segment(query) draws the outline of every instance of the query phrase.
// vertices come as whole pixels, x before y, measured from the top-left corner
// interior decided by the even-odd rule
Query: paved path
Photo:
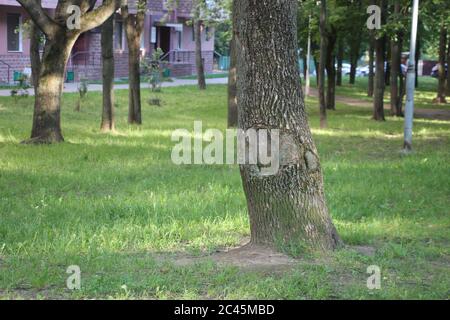
[[[450,121],[450,109],[425,109],[415,108],[414,117],[417,118],[437,120],[443,120]],[[373,108],[373,103],[369,101],[355,98],[340,96],[336,95],[336,102],[342,103],[351,106],[358,107]],[[310,94],[314,97],[318,97],[318,92],[316,88],[311,88]],[[385,109],[386,114],[389,114],[390,110]]]
[[[161,87],[174,87],[188,85],[197,85],[197,80],[175,79],[171,82],[163,82]],[[78,83],[66,83],[64,86],[64,93],[74,93],[78,92]],[[227,84],[229,79],[226,77],[222,78],[206,79],[207,84]],[[98,91],[102,91],[102,84],[89,84],[88,91],[93,92]],[[128,89],[128,84],[115,84],[115,90],[124,90]],[[10,96],[11,89],[2,89],[0,92],[0,96]],[[149,83],[142,83],[140,87],[149,89]],[[31,88],[28,90],[30,95],[34,95],[34,89]]]

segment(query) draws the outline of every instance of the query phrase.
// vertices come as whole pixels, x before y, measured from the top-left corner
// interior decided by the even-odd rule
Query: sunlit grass
[[[194,121],[202,119],[204,128],[226,129],[226,86],[210,86],[206,92],[200,92],[194,87],[166,88],[162,94],[163,108],[147,106],[148,92],[143,95],[143,127],[137,128],[126,125],[127,91],[117,91],[117,133],[100,134],[101,94],[89,93],[80,113],[73,111],[76,96],[67,94],[64,98],[62,125],[66,142],[60,145],[32,146],[18,144],[30,134],[33,97],[19,99],[16,104],[11,98],[0,98],[0,267],[0,298],[35,298],[58,297],[81,298],[188,298],[273,298],[278,299],[363,298],[447,298],[450,284],[449,274],[450,186],[449,182],[450,122],[418,119],[415,123],[414,153],[406,158],[401,154],[403,125],[402,119],[389,118],[386,123],[373,122],[369,109],[339,105],[336,112],[329,112],[329,129],[319,129],[316,99],[308,99],[308,112],[324,170],[325,187],[330,212],[343,239],[349,245],[371,246],[376,249],[375,255],[368,257],[349,249],[340,250],[326,259],[305,257],[291,271],[284,273],[221,267],[209,262],[183,267],[158,260],[156,253],[202,255],[226,247],[238,245],[250,232],[239,172],[237,166],[176,166],[170,161],[172,131],[181,127],[192,131]],[[384,288],[372,293],[366,288],[367,266],[376,264],[382,267]],[[73,292],[65,290],[66,267],[78,264],[82,270],[82,291]]]

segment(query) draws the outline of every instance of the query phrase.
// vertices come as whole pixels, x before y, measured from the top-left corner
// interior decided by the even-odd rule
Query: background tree
[[[340,244],[340,240],[330,218],[324,197],[322,175],[319,158],[309,128],[299,79],[300,75],[298,67],[297,17],[298,1],[294,0],[264,1],[258,0],[238,0],[236,4],[236,37],[244,50],[239,50],[237,57],[237,89],[239,116],[239,128],[245,130],[252,129],[277,129],[281,131],[280,170],[276,175],[268,176],[260,175],[258,165],[241,165],[241,172],[250,218],[252,243],[274,246],[278,244],[307,246],[327,250],[334,249]]]
[[[376,69],[374,83],[373,115],[373,119],[377,121],[385,121],[384,108],[385,77],[385,54],[386,36],[384,30],[380,30],[376,33],[374,42]],[[382,25],[385,26],[386,12],[386,0],[379,0],[374,2],[381,8],[382,21]]]
[[[103,132],[115,131],[114,106],[114,71],[115,73],[114,58],[113,40],[114,30],[114,14],[102,25],[101,36],[102,64],[103,94],[101,130]]]
[[[320,17],[319,21],[320,39],[320,52],[319,67],[317,75],[318,79],[319,104],[320,116],[320,128],[327,128],[327,118],[325,88],[325,69],[327,53],[328,42],[327,29],[327,7],[326,0],[321,0],[320,7]]]
[[[136,13],[130,13],[128,1],[123,1],[121,8],[121,12],[125,27],[128,48],[129,60],[128,67],[129,65],[129,101],[128,124],[142,124],[141,105],[140,74],[140,63],[141,53],[140,48],[141,38],[144,26],[146,10],[147,10],[147,0],[137,0],[136,5]]]
[[[361,48],[363,36],[366,29],[365,24],[367,17],[365,14],[365,7],[362,6],[363,1],[343,1],[343,5],[345,5],[347,9],[345,12],[342,12],[341,17],[344,18],[347,25],[346,34],[347,32],[347,40],[349,49],[350,71],[349,84],[355,84],[356,80],[356,74],[358,65],[358,61],[361,55]]]
[[[107,0],[100,6],[94,9],[94,1],[84,0],[58,1],[53,18],[44,11],[39,1],[29,0],[17,0],[32,19],[34,24],[45,36],[46,40],[42,57],[38,62],[34,62],[33,70],[38,66],[38,74],[36,84],[35,102],[31,138],[27,143],[51,143],[64,141],[60,125],[61,97],[65,75],[65,68],[73,46],[78,37],[83,33],[99,26],[114,13],[118,6],[116,0]],[[69,29],[66,22],[71,14],[66,11],[70,5],[77,5],[81,8],[80,28]]]
[[[368,74],[368,87],[367,89],[368,97],[373,97],[374,93],[374,85],[375,73],[374,68],[375,58],[375,54],[374,41],[375,43],[374,34],[370,32],[369,39],[369,45],[368,52],[369,62],[368,69],[369,67]]]
[[[437,96],[434,102],[437,103],[447,103],[445,94],[446,90],[446,72],[445,68],[446,58],[447,30],[444,18],[442,19],[440,31],[439,50],[439,54],[438,77],[438,82],[439,80],[438,87]]]
[[[202,19],[204,19],[203,15],[206,8],[206,0],[193,0],[194,5],[193,26],[194,30],[195,46],[195,52],[198,82],[198,86],[200,90],[206,90],[206,81],[204,69],[204,61],[202,55],[202,23],[203,25]]]
[[[402,108],[402,104],[404,83],[404,78],[401,65],[402,63],[402,52],[404,39],[404,35],[406,32],[405,26],[408,25],[408,19],[405,17],[408,12],[408,4],[402,3],[399,1],[394,1],[392,5],[393,9],[388,19],[388,23],[387,24],[389,29],[388,34],[390,41],[390,50],[391,54],[390,61],[390,95],[391,115],[400,117],[403,115]]]

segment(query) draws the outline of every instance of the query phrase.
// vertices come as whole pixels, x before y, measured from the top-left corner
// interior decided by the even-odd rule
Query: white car
[[[342,66],[342,74],[345,75],[349,75],[351,70],[351,65],[347,63],[343,63]],[[335,67],[336,69],[336,71],[338,67],[337,63]]]

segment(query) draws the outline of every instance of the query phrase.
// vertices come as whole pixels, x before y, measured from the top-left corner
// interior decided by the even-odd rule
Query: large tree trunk
[[[336,42],[336,30],[331,30],[328,35],[327,47],[326,58],[327,84],[326,107],[330,110],[335,110],[335,96],[336,78],[335,59],[334,50]]]
[[[374,50],[375,52],[374,45],[374,39],[372,35],[371,34],[369,41],[369,65],[368,86],[368,97],[373,97],[374,93],[374,80],[375,74],[374,69],[375,57]]]
[[[103,90],[103,106],[101,128],[102,132],[114,131],[115,127],[114,114],[114,67],[115,69],[114,62],[113,37],[114,31],[114,16],[112,16],[102,25],[101,38],[102,56]]]
[[[373,102],[374,106],[373,115],[373,119],[377,121],[385,121],[384,110],[384,102],[385,80],[384,72],[385,66],[385,41],[384,36],[375,40],[376,64],[375,82],[374,95],[374,100]]]
[[[56,36],[54,40],[47,40],[44,51],[40,67],[40,71],[37,89],[35,97],[35,105],[31,138],[27,143],[55,143],[64,141],[60,125],[61,103],[61,97],[64,83],[65,67],[75,40],[69,38],[61,32],[59,36]]]
[[[237,96],[236,97],[237,92],[236,81],[236,38],[233,33],[233,36],[230,45],[230,63],[228,85],[228,128],[237,127],[238,121]]]
[[[445,70],[446,50],[447,32],[444,22],[443,22],[441,26],[440,36],[439,49],[439,80],[437,96],[434,102],[437,103],[446,103],[446,99],[445,95],[446,87],[445,83],[446,79]]]
[[[327,18],[326,0],[321,0],[320,23],[320,54],[319,69],[317,74],[318,80],[319,107],[320,115],[320,128],[327,128],[327,118],[325,88],[325,72],[327,48],[328,47],[327,38],[326,26]]]
[[[195,43],[195,49],[196,63],[198,83],[198,86],[200,90],[205,90],[206,88],[206,83],[204,67],[204,61],[202,55],[202,41],[201,37],[202,21],[197,19],[194,23]]]
[[[341,36],[338,42],[337,64],[337,71],[336,82],[336,86],[342,86],[342,71],[344,55],[344,43],[342,38]]]
[[[297,53],[297,0],[262,1],[258,0],[238,0],[237,5],[237,35],[240,45],[246,50],[239,50],[237,58],[237,87],[239,110],[239,128],[245,130],[252,129],[259,130],[263,129],[280,130],[280,168],[276,174],[270,176],[261,174],[257,165],[241,165],[241,174],[249,212],[252,243],[273,246],[279,245],[314,248],[328,250],[334,249],[340,244],[340,240],[330,218],[325,201],[321,168],[318,154],[309,129],[299,76]]]

